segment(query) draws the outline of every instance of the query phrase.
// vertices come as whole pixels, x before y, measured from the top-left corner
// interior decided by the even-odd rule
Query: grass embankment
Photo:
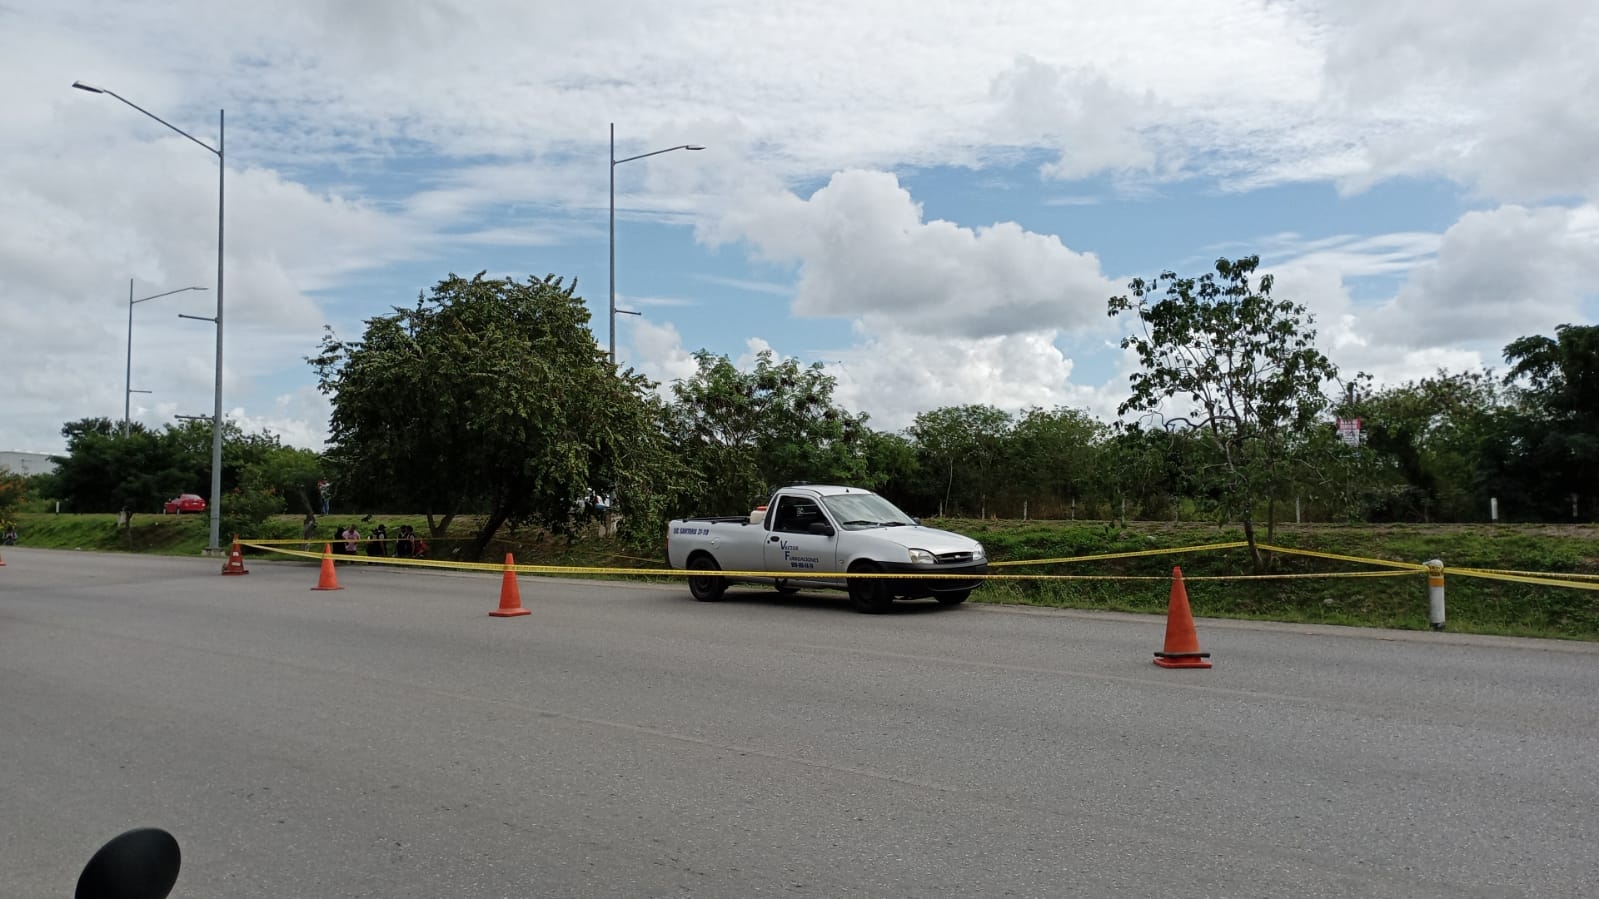
[[[1440,557],[1448,566],[1599,575],[1599,526],[1482,525],[1316,525],[1280,527],[1275,542],[1281,546],[1412,563]],[[1188,593],[1195,615],[1426,630],[1428,607],[1424,574],[1392,577],[1188,582]],[[998,572],[1151,577],[1158,580],[994,581],[973,594],[974,601],[1163,614],[1168,600],[1170,567],[1180,565],[1186,578],[1249,574],[1247,550],[1230,550],[1039,566],[1001,567]],[[1447,579],[1448,627],[1453,631],[1599,641],[1599,591],[1492,581],[1455,574]],[[954,520],[928,523],[982,539],[993,561],[1067,557],[1241,541],[1242,533],[1209,525],[1135,522],[1122,529],[1103,522],[1033,522]],[[130,534],[116,527],[114,515],[57,515],[36,513],[17,516],[24,545],[74,549],[198,555],[207,543],[209,523],[205,516],[136,516]],[[511,551],[519,563],[626,568],[659,568],[662,562],[592,535],[570,543],[530,531],[506,532],[490,545],[485,558],[496,559]],[[1273,571],[1285,573],[1331,573],[1376,569],[1372,566],[1297,556],[1273,555]],[[458,539],[431,540],[433,559],[451,559],[481,522],[464,516],[451,526]],[[300,540],[299,516],[277,516],[248,537]],[[332,530],[361,516],[324,517],[315,548],[331,539]],[[397,533],[399,523],[424,524],[420,516],[379,516],[370,524],[357,524],[366,533],[379,519]]]
[[[73,514],[23,513],[14,515],[23,545],[46,548],[181,555],[201,555],[209,541],[209,518],[203,514],[134,516],[131,529],[118,527],[116,514]],[[485,560],[500,560],[508,552],[516,554],[517,563],[628,568],[664,568],[661,558],[642,557],[611,540],[589,535],[572,542],[551,539],[541,531],[506,529],[485,549]],[[353,523],[365,536],[379,523],[387,525],[391,546],[401,524],[410,524],[429,542],[431,559],[446,560],[459,557],[483,523],[484,516],[458,516],[452,523],[449,534],[442,538],[426,537],[426,516],[376,516],[364,523],[360,514],[322,517],[311,548],[319,553],[324,543],[337,542],[336,531]],[[242,539],[293,542],[288,548],[299,550],[302,538],[302,517],[293,515],[273,516]],[[243,551],[247,557],[268,557],[272,554],[248,548]],[[223,531],[223,544],[231,542],[231,535]]]
[[[1305,525],[1278,529],[1276,545],[1344,555],[1416,563],[1439,557],[1449,567],[1599,574],[1599,526]],[[1187,592],[1195,615],[1407,629],[1428,628],[1427,578],[1420,573],[1393,577],[1188,581]],[[1448,628],[1453,631],[1592,640],[1599,639],[1599,591],[1485,580],[1457,574],[1446,577]],[[993,561],[1077,556],[1239,541],[1243,534],[1213,526],[1134,523],[1122,530],[1104,523],[1091,524],[955,521],[943,525],[982,540]],[[1169,581],[1092,580],[1056,582],[992,582],[973,596],[974,600],[1137,612],[1164,613],[1169,597]],[[1186,578],[1250,574],[1248,549],[1238,549],[1041,566],[1001,567],[1001,572],[1117,576],[1169,576],[1172,565],[1180,566]],[[1326,573],[1381,570],[1376,566],[1274,553],[1268,557],[1274,573]]]

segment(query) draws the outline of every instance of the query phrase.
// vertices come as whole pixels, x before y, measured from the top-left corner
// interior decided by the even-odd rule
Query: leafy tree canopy
[[[760,352],[753,370],[741,371],[727,358],[703,350],[694,354],[699,366],[695,374],[674,384],[668,431],[690,465],[704,476],[704,489],[696,499],[708,510],[734,510],[766,498],[773,487],[798,482],[860,483],[867,478],[867,416],[850,413],[832,401],[836,380],[818,362],[804,368],[793,358],[778,360],[770,350]]]
[[[329,457],[337,469],[341,496],[367,485],[367,493],[403,498],[422,507],[437,534],[470,503],[488,508],[488,520],[468,552],[476,558],[503,524],[536,524],[559,534],[573,531],[573,511],[594,489],[613,496],[619,508],[655,503],[681,489],[688,474],[667,451],[658,424],[661,414],[649,381],[630,371],[620,374],[608,363],[588,327],[589,315],[575,288],[554,275],[522,281],[488,278],[482,272],[469,279],[452,274],[411,306],[369,320],[361,341],[342,341],[329,331],[312,363],[333,403]]]
[[[1589,508],[1599,508],[1599,327],[1562,324],[1553,338],[1541,335],[1521,337],[1504,348],[1504,357],[1511,367],[1505,378],[1507,384],[1525,385],[1519,392],[1521,401],[1507,423],[1510,433],[1497,467],[1497,493],[1515,492],[1524,496],[1519,500],[1526,511],[1546,516],[1565,506],[1568,495],[1586,496]]]
[[[209,497],[212,442],[210,421],[182,421],[155,432],[135,422],[125,436],[117,424],[104,417],[67,422],[61,430],[68,443],[67,455],[53,458],[58,470],[43,479],[51,496],[66,501],[72,510],[82,512],[127,511],[130,515],[160,511],[164,501],[185,492]],[[315,451],[282,446],[278,437],[269,432],[245,434],[235,422],[223,422],[223,518],[228,532],[249,533],[252,524],[285,508],[285,498],[302,491],[307,483],[314,486],[322,461]]]
[[[28,481],[24,476],[12,473],[6,467],[0,467],[0,525],[10,520],[8,515],[24,502],[28,496]]]
[[[990,405],[968,404],[941,408],[919,414],[909,430],[929,460],[928,468],[944,474],[940,514],[951,514],[958,506],[986,518],[987,504],[996,471],[1003,465],[1007,444],[1016,421],[1009,413]],[[956,493],[958,476],[966,489]],[[963,506],[956,502],[965,499]]]
[[[206,493],[200,487],[209,470],[209,440],[203,458],[188,452],[174,431],[154,432],[136,424],[125,437],[110,419],[101,417],[68,422],[61,430],[67,441],[67,456],[52,458],[57,467],[53,486],[74,512],[159,512],[163,502],[182,492]]]
[[[1240,517],[1253,551],[1253,510],[1257,501],[1273,497],[1303,436],[1329,406],[1322,387],[1339,376],[1336,368],[1315,346],[1314,318],[1303,305],[1272,296],[1273,278],[1268,273],[1256,279],[1257,255],[1236,260],[1218,259],[1214,271],[1193,279],[1167,271],[1150,281],[1135,279],[1129,284],[1130,294],[1109,299],[1109,314],[1134,313],[1141,329],[1123,339],[1122,348],[1135,350],[1143,369],[1130,376],[1132,394],[1120,407],[1119,412],[1164,413],[1175,402],[1178,414],[1167,416],[1170,423],[1195,429],[1215,451],[1215,462],[1207,469],[1223,500],[1225,513]]]

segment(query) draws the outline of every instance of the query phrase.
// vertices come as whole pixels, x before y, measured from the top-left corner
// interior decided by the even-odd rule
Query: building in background
[[[56,467],[49,454],[0,451],[0,469],[8,470],[14,474],[26,476],[54,473]]]

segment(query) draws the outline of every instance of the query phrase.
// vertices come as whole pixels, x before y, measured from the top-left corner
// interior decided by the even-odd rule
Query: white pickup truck
[[[964,602],[987,570],[987,560],[981,543],[948,531],[925,527],[879,495],[857,487],[805,485],[778,489],[764,506],[748,516],[688,518],[669,521],[667,537],[667,560],[674,569],[696,572],[688,577],[690,593],[700,601],[718,601],[730,582],[773,584],[779,592],[793,593],[806,588],[845,589],[858,610],[870,613],[884,612],[895,598],[934,598],[945,605]],[[923,577],[848,577],[852,574],[927,575]]]

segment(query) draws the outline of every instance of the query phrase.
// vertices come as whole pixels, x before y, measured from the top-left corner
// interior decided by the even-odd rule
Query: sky
[[[1166,270],[1199,276],[1219,258],[1258,254],[1281,296],[1314,312],[1320,348],[1346,373],[1369,372],[1382,384],[1502,363],[1505,343],[1599,313],[1599,7],[1588,0],[1328,0],[1078,0],[755,2],[751,0],[279,0],[273,3],[0,0],[0,451],[62,452],[61,424],[96,415],[155,427],[213,410],[216,329],[216,299],[219,130],[225,164],[223,411],[245,428],[321,450],[331,407],[308,364],[328,328],[344,340],[452,273],[576,278],[599,347],[607,346],[610,174],[615,174],[617,308],[617,358],[665,385],[692,374],[701,348],[748,367],[761,349],[823,366],[839,380],[835,399],[881,430],[902,430],[921,412],[957,403],[1076,408],[1113,419],[1137,362],[1117,345],[1131,322],[1106,316],[1106,299]],[[76,80],[110,90],[196,137],[196,144],[107,95],[71,89]],[[611,123],[618,159],[687,144],[703,146],[610,165]]]

